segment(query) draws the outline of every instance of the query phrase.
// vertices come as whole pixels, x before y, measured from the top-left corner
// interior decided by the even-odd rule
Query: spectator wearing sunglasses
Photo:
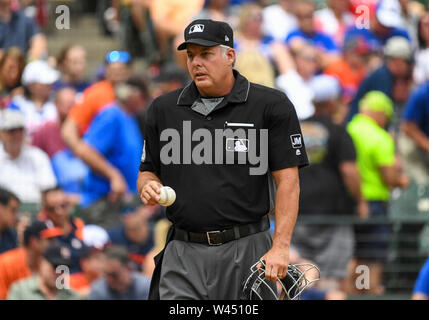
[[[79,262],[81,253],[83,249],[83,241],[82,232],[84,225],[83,221],[79,218],[71,217],[70,212],[71,214],[70,202],[65,192],[59,187],[56,187],[46,190],[42,194],[42,210],[38,215],[38,219],[46,223],[51,229],[51,233],[59,242],[70,250],[71,254],[70,272],[73,273],[81,271],[80,262]]]
[[[340,52],[339,49],[331,37],[323,33],[316,30],[316,24],[314,16],[315,9],[315,5],[312,1],[304,0],[296,3],[295,11],[298,21],[298,29],[290,32],[285,41],[289,47],[295,50],[300,47],[305,43],[315,47],[317,50],[319,63],[323,67],[327,65],[338,58]]]
[[[149,291],[150,282],[149,278],[139,273],[132,270],[129,264],[130,263],[128,250],[121,246],[114,245],[105,249],[105,261],[103,269],[103,277],[95,281],[92,286],[87,300],[147,300]]]
[[[62,126],[62,136],[65,143],[73,153],[89,165],[94,171],[107,176],[111,188],[111,197],[113,202],[118,201],[126,189],[126,183],[124,178],[118,169],[108,163],[97,151],[82,140],[82,136],[85,134],[93,120],[104,108],[114,102],[115,98],[114,91],[115,86],[119,83],[127,80],[131,75],[131,67],[132,61],[129,53],[124,51],[111,51],[106,55],[105,62],[105,79],[94,84],[84,91],[82,100],[73,106]]]
[[[124,206],[123,211],[123,226],[108,230],[109,238],[113,244],[121,245],[127,248],[129,252],[129,256],[135,270],[142,271],[143,264],[149,252],[154,246],[154,240],[153,233],[149,226],[148,217],[151,213],[153,207],[135,203],[128,203],[128,206]]]

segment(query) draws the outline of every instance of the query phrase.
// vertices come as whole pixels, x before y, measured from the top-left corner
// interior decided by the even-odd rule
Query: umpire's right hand
[[[155,205],[159,203],[160,197],[161,187],[163,187],[163,185],[157,181],[152,180],[145,184],[140,194],[141,199],[145,205]]]

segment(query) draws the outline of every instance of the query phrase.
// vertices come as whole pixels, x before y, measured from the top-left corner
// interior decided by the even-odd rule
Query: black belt
[[[257,233],[267,230],[270,226],[270,224],[268,216],[266,216],[258,222],[244,225],[235,226],[229,229],[205,232],[189,232],[181,229],[175,228],[174,233],[173,240],[177,240],[205,244],[213,246],[221,245],[230,241],[235,240]]]

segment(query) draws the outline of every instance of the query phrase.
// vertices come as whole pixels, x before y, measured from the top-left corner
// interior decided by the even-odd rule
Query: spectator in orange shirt
[[[367,42],[362,37],[357,36],[347,40],[344,46],[342,58],[331,63],[324,71],[325,74],[334,76],[339,80],[342,91],[342,100],[344,108],[340,108],[339,111],[340,115],[334,120],[338,120],[341,124],[348,112],[347,106],[357,93],[357,91],[367,72],[367,67],[366,65],[367,59],[371,53],[371,49]]]
[[[127,80],[131,75],[131,58],[128,52],[122,51],[111,51],[106,56],[106,61],[105,80],[97,82],[84,91],[82,101],[73,107],[70,112],[62,127],[62,136],[66,144],[76,156],[80,158],[85,162],[95,171],[109,178],[111,189],[111,200],[114,202],[120,198],[127,188],[127,184],[118,169],[111,165],[95,150],[81,139],[82,135],[86,132],[95,116],[105,107],[114,102],[115,98],[114,91],[114,87],[119,83]]]
[[[28,277],[34,274],[38,273],[40,263],[42,258],[42,254],[49,244],[49,239],[52,238],[51,230],[48,228],[47,224],[39,221],[35,221],[24,230],[24,246],[6,252],[0,255],[0,299],[6,299],[9,288],[16,281]]]

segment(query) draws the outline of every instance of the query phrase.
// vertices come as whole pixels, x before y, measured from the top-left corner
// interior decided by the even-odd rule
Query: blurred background
[[[300,121],[311,166],[300,171],[301,188],[300,211],[292,242],[291,263],[315,263],[321,269],[321,278],[301,299],[429,299],[429,62],[429,2],[406,0],[101,0],[0,0],[0,299],[146,299],[153,270],[153,258],[163,247],[169,224],[164,207],[145,207],[139,199],[135,184],[144,141],[143,132],[145,113],[152,100],[164,93],[183,87],[190,81],[186,65],[186,53],[177,51],[175,47],[183,41],[183,30],[192,21],[200,18],[227,21],[234,30],[234,48],[237,53],[235,68],[251,81],[281,90],[293,103]],[[65,264],[70,272],[70,290],[58,289],[55,284],[55,268]]]

